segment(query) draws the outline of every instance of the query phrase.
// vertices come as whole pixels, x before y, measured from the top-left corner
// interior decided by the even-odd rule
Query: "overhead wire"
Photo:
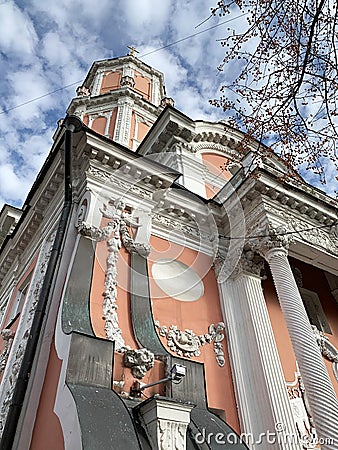
[[[186,40],[201,34],[216,28],[220,26],[230,22],[238,19],[246,15],[248,13],[244,13],[235,17],[221,22],[205,29],[185,37],[171,43],[159,48],[149,52],[141,55],[140,58],[148,56],[154,53],[172,46],[182,42]]]
[[[149,52],[143,54],[138,57],[143,58],[157,52],[178,44],[194,37],[201,34],[231,22],[240,18],[246,15],[246,12],[235,17],[226,20],[200,31],[189,35],[158,48]],[[26,101],[22,103],[6,109],[2,111],[0,111],[0,115],[4,114],[21,107],[49,96],[66,89],[71,87],[82,82],[82,79],[77,81],[69,84],[56,89],[47,93]],[[329,225],[325,225],[312,227],[301,230],[284,232],[276,234],[276,236],[283,236],[302,233],[303,232],[312,231],[316,229],[320,229],[330,227],[337,226],[337,224],[333,224]],[[266,237],[270,237],[270,235],[242,236],[231,236],[219,235],[219,237],[228,240],[250,239]],[[212,17],[210,16],[196,27],[196,28],[204,23]],[[215,177],[218,178],[219,175]]]
[[[246,13],[242,14],[227,20],[221,22],[205,29],[182,38],[178,40],[141,55],[140,54],[139,58],[143,58],[157,52],[170,47],[177,44],[196,36],[216,28],[221,26],[225,24],[238,19],[246,15]],[[12,107],[7,108],[1,111],[0,110],[0,115],[4,114],[21,107],[41,99],[49,96],[66,89],[82,82],[82,80],[80,80],[64,86],[56,89],[47,93],[31,99],[19,104]]]
[[[2,111],[0,111],[0,115],[1,114],[7,113],[13,110],[31,103],[51,95],[55,93],[63,90],[73,86],[76,84],[81,83],[82,80],[80,80],[56,89],[57,90],[51,91],[49,92],[40,96],[39,96],[17,105],[6,109]]]
[[[282,232],[277,233],[272,235],[270,234],[261,234],[250,236],[229,236],[221,235],[220,233],[219,237],[226,240],[247,240],[275,236],[277,237],[290,235],[294,234],[298,234],[319,229],[335,227],[338,225],[338,222],[329,225],[315,226],[309,227],[301,230],[297,230]]]

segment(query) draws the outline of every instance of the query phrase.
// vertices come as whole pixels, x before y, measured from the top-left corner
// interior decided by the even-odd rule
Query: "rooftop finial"
[[[134,46],[129,46],[127,47],[131,50],[130,51],[129,55],[133,57],[135,57],[135,53],[139,53]]]

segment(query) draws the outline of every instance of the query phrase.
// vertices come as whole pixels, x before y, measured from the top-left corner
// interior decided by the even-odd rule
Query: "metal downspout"
[[[46,311],[55,275],[55,271],[58,264],[64,239],[72,204],[72,188],[71,165],[72,134],[80,131],[82,127],[82,123],[78,117],[73,115],[65,117],[64,124],[62,125],[66,127],[65,136],[64,169],[64,202],[58,227],[45,276],[34,315],[33,321],[22,362],[14,390],[11,404],[10,404],[0,444],[0,450],[12,450],[18,423],[25,397],[29,379],[35,357],[40,334],[46,315]]]

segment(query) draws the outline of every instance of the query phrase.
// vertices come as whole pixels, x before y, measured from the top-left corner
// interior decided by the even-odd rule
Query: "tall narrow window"
[[[2,323],[4,319],[5,313],[6,315],[6,310],[8,303],[10,299],[10,296],[7,295],[7,296],[0,300],[0,329],[2,329]]]
[[[311,324],[316,326],[320,331],[327,333],[332,334],[330,327],[322,307],[319,297],[315,292],[302,288],[299,289],[299,290],[307,313]]]
[[[13,304],[10,316],[8,322],[7,327],[9,327],[15,320],[21,312],[27,295],[31,279],[32,273],[30,273],[25,279],[18,290]]]

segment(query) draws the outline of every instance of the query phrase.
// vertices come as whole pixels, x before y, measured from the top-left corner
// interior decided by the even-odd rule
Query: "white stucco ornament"
[[[209,326],[208,333],[201,335],[196,335],[191,329],[180,330],[177,326],[173,325],[168,327],[164,325],[160,325],[159,321],[155,321],[155,325],[159,332],[160,336],[167,338],[167,344],[171,351],[181,356],[189,358],[196,356],[200,356],[200,347],[201,347],[207,344],[213,343],[215,353],[217,362],[220,367],[224,367],[225,360],[222,342],[224,338],[224,334],[225,326],[223,322],[219,322],[217,325],[212,324]]]

